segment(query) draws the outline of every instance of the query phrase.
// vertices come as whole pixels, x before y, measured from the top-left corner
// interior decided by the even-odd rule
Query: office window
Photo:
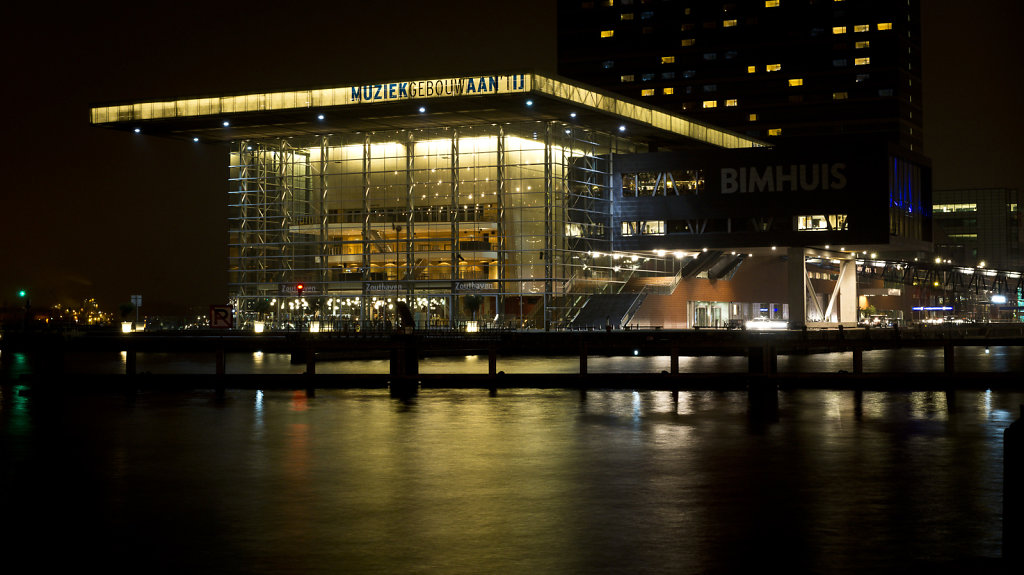
[[[705,100],[707,101],[703,101],[703,105],[702,107],[706,109],[711,108],[716,108],[717,106],[717,101],[715,100]]]
[[[664,79],[673,79],[675,78],[675,74],[674,70],[669,72],[664,72],[661,74],[661,78]]]
[[[854,31],[855,33],[866,32],[870,31],[870,25],[866,24],[861,24],[863,25],[855,25],[854,27]]]
[[[603,38],[609,38],[614,36],[614,30],[604,30],[600,32],[600,37]]]
[[[724,20],[722,26],[725,27],[735,27],[737,24],[737,20],[733,19],[729,19],[731,20]]]
[[[845,26],[836,26],[832,28],[832,33],[835,35],[846,34],[847,30]]]
[[[788,84],[791,87],[802,86],[803,84],[803,79],[801,78],[796,78],[792,79],[789,79]]]
[[[622,13],[624,14],[620,14],[620,20],[625,21],[632,21],[634,16],[633,13]]]
[[[797,216],[796,231],[818,231],[841,230],[848,230],[848,218],[847,214],[824,214],[820,215],[815,215]]]
[[[624,236],[647,235],[665,235],[665,221],[660,221],[654,220],[651,221],[621,222],[621,234]]]
[[[674,63],[675,61],[675,57],[673,56],[662,56],[661,59],[661,63],[663,64],[667,64]]]
[[[665,87],[667,88],[663,88],[663,94],[666,95],[670,95],[674,94],[674,88],[672,87]]]
[[[868,57],[864,57],[860,58],[856,58],[855,61],[855,65],[858,66],[865,65],[869,65],[870,63],[870,58]]]
[[[653,89],[643,89],[641,92],[641,96],[653,96],[655,92],[656,91],[652,88]]]
[[[877,30],[881,31],[886,30],[892,30],[892,23],[880,23],[878,24],[877,25]]]
[[[766,0],[765,3],[765,7],[778,7],[780,4],[780,0]]]
[[[887,97],[888,96],[892,96],[893,94],[893,90],[891,89],[880,89],[878,92],[879,96]]]
[[[725,53],[725,58],[728,59],[734,59],[738,54],[738,52],[734,50],[730,50]]]
[[[691,46],[695,44],[695,40],[693,39],[682,39],[681,42],[681,46]]]
[[[643,20],[647,20],[652,18],[653,16],[653,11],[645,11],[641,13],[641,19]]]
[[[781,71],[782,67],[782,65],[777,63],[776,64],[772,64],[766,65],[766,71],[771,72]]]
[[[605,69],[610,69],[614,67],[614,62],[613,60],[610,60],[602,62],[602,67]]]
[[[718,85],[714,84],[703,85],[703,91],[707,93],[717,92],[717,86]]]
[[[844,100],[848,98],[848,93],[844,91],[845,92],[834,92],[832,96],[833,96],[833,100]]]
[[[833,61],[833,66],[836,67],[845,67],[849,64],[847,59],[836,59],[834,60]]]
[[[681,31],[687,31],[691,30],[695,28],[695,24],[693,23],[685,23],[681,25]]]
[[[739,104],[738,103],[737,99],[729,99],[725,100],[725,106],[730,107],[735,107]]]
[[[748,115],[748,120],[752,122],[756,122],[758,120],[758,116],[756,113],[752,113]]]
[[[748,74],[749,73],[755,73],[757,69],[757,67],[753,65],[751,65],[747,67]]]
[[[783,133],[781,128],[772,128],[768,130],[768,135],[771,136],[779,136]]]
[[[855,81],[857,83],[861,83],[866,81],[870,78],[870,74],[858,74]]]
[[[687,70],[683,72],[683,77],[686,78],[692,78],[695,76],[696,72],[695,70]]]
[[[707,53],[703,54],[703,59],[708,61],[717,59],[717,53]]]
[[[626,75],[621,75],[620,77],[620,81],[623,82],[633,82],[634,80],[634,75],[630,74]]]
[[[857,41],[855,44],[855,49],[862,49],[869,48],[870,46],[870,42],[868,41]]]
[[[653,80],[655,76],[656,75],[652,73],[642,74],[641,80],[645,82]]]

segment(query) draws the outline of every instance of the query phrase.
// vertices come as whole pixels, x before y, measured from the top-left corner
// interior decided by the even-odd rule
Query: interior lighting
[[[575,112],[571,112],[573,113],[570,113],[570,117],[572,118],[576,118],[577,114]]]
[[[533,101],[531,100],[527,100],[526,102],[526,106],[528,106],[528,107],[533,105]]]
[[[222,123],[224,127],[228,127],[230,125],[229,121],[226,120]]]
[[[135,133],[140,133],[141,131],[141,129],[137,127],[134,130]]]
[[[419,108],[419,112],[421,113],[425,113],[426,112],[426,108],[422,106]]]
[[[324,120],[325,118],[326,117],[322,114],[319,114],[318,116],[318,120]]]
[[[199,142],[199,138],[198,137],[194,137],[193,140],[193,142]]]
[[[619,126],[619,130],[620,132],[624,132],[626,130],[626,126],[624,124]]]

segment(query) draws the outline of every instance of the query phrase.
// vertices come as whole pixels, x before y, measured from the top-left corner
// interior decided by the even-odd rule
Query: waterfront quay
[[[35,366],[30,376],[19,377],[29,383],[58,382],[65,386],[99,382],[138,389],[148,388],[283,389],[378,388],[402,389],[475,387],[493,390],[501,388],[544,388],[685,390],[704,389],[798,388],[943,390],[958,389],[1024,389],[1024,379],[1018,371],[973,373],[957,369],[957,349],[1024,346],[1023,326],[1007,324],[987,324],[961,327],[898,329],[738,330],[493,331],[473,333],[431,330],[402,332],[322,333],[283,332],[255,334],[230,331],[179,331],[121,334],[87,334],[7,333],[0,342],[4,378],[9,380],[14,354],[23,354]],[[866,351],[941,349],[942,368],[922,373],[885,373],[864,371],[863,355]],[[137,369],[137,355],[146,353],[207,355],[213,359],[210,373],[179,376],[141,372]],[[306,366],[302,374],[235,374],[226,369],[228,353],[289,353],[292,363]],[[598,374],[589,369],[589,359],[600,356],[638,356],[668,356],[670,368],[659,373]],[[499,358],[515,356],[578,357],[579,368],[576,374],[519,373],[507,374],[499,369]],[[421,358],[472,354],[489,358],[487,374],[425,374],[418,371]],[[849,355],[848,367],[831,372],[779,372],[779,355],[841,353]],[[125,373],[101,378],[67,371],[65,356],[121,352]],[[742,373],[699,373],[680,369],[679,358],[686,356],[745,356],[747,369]],[[318,362],[373,358],[389,360],[388,374],[317,373]]]

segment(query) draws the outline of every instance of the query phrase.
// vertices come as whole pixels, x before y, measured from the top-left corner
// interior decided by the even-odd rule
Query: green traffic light
[[[19,297],[26,297],[27,293],[26,290],[20,290],[19,293]]]

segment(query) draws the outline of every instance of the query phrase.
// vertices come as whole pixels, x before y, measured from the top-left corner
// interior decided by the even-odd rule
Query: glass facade
[[[317,320],[321,329],[362,330],[396,325],[401,301],[411,309],[418,329],[429,326],[452,328],[473,320],[485,326],[544,328],[568,325],[592,294],[620,292],[632,276],[672,276],[675,262],[650,255],[611,253],[611,153],[644,152],[643,147],[618,134],[604,133],[556,121],[530,121],[516,123],[456,126],[270,139],[234,141],[230,157],[230,290],[243,325],[262,320],[278,328],[300,327]]]

